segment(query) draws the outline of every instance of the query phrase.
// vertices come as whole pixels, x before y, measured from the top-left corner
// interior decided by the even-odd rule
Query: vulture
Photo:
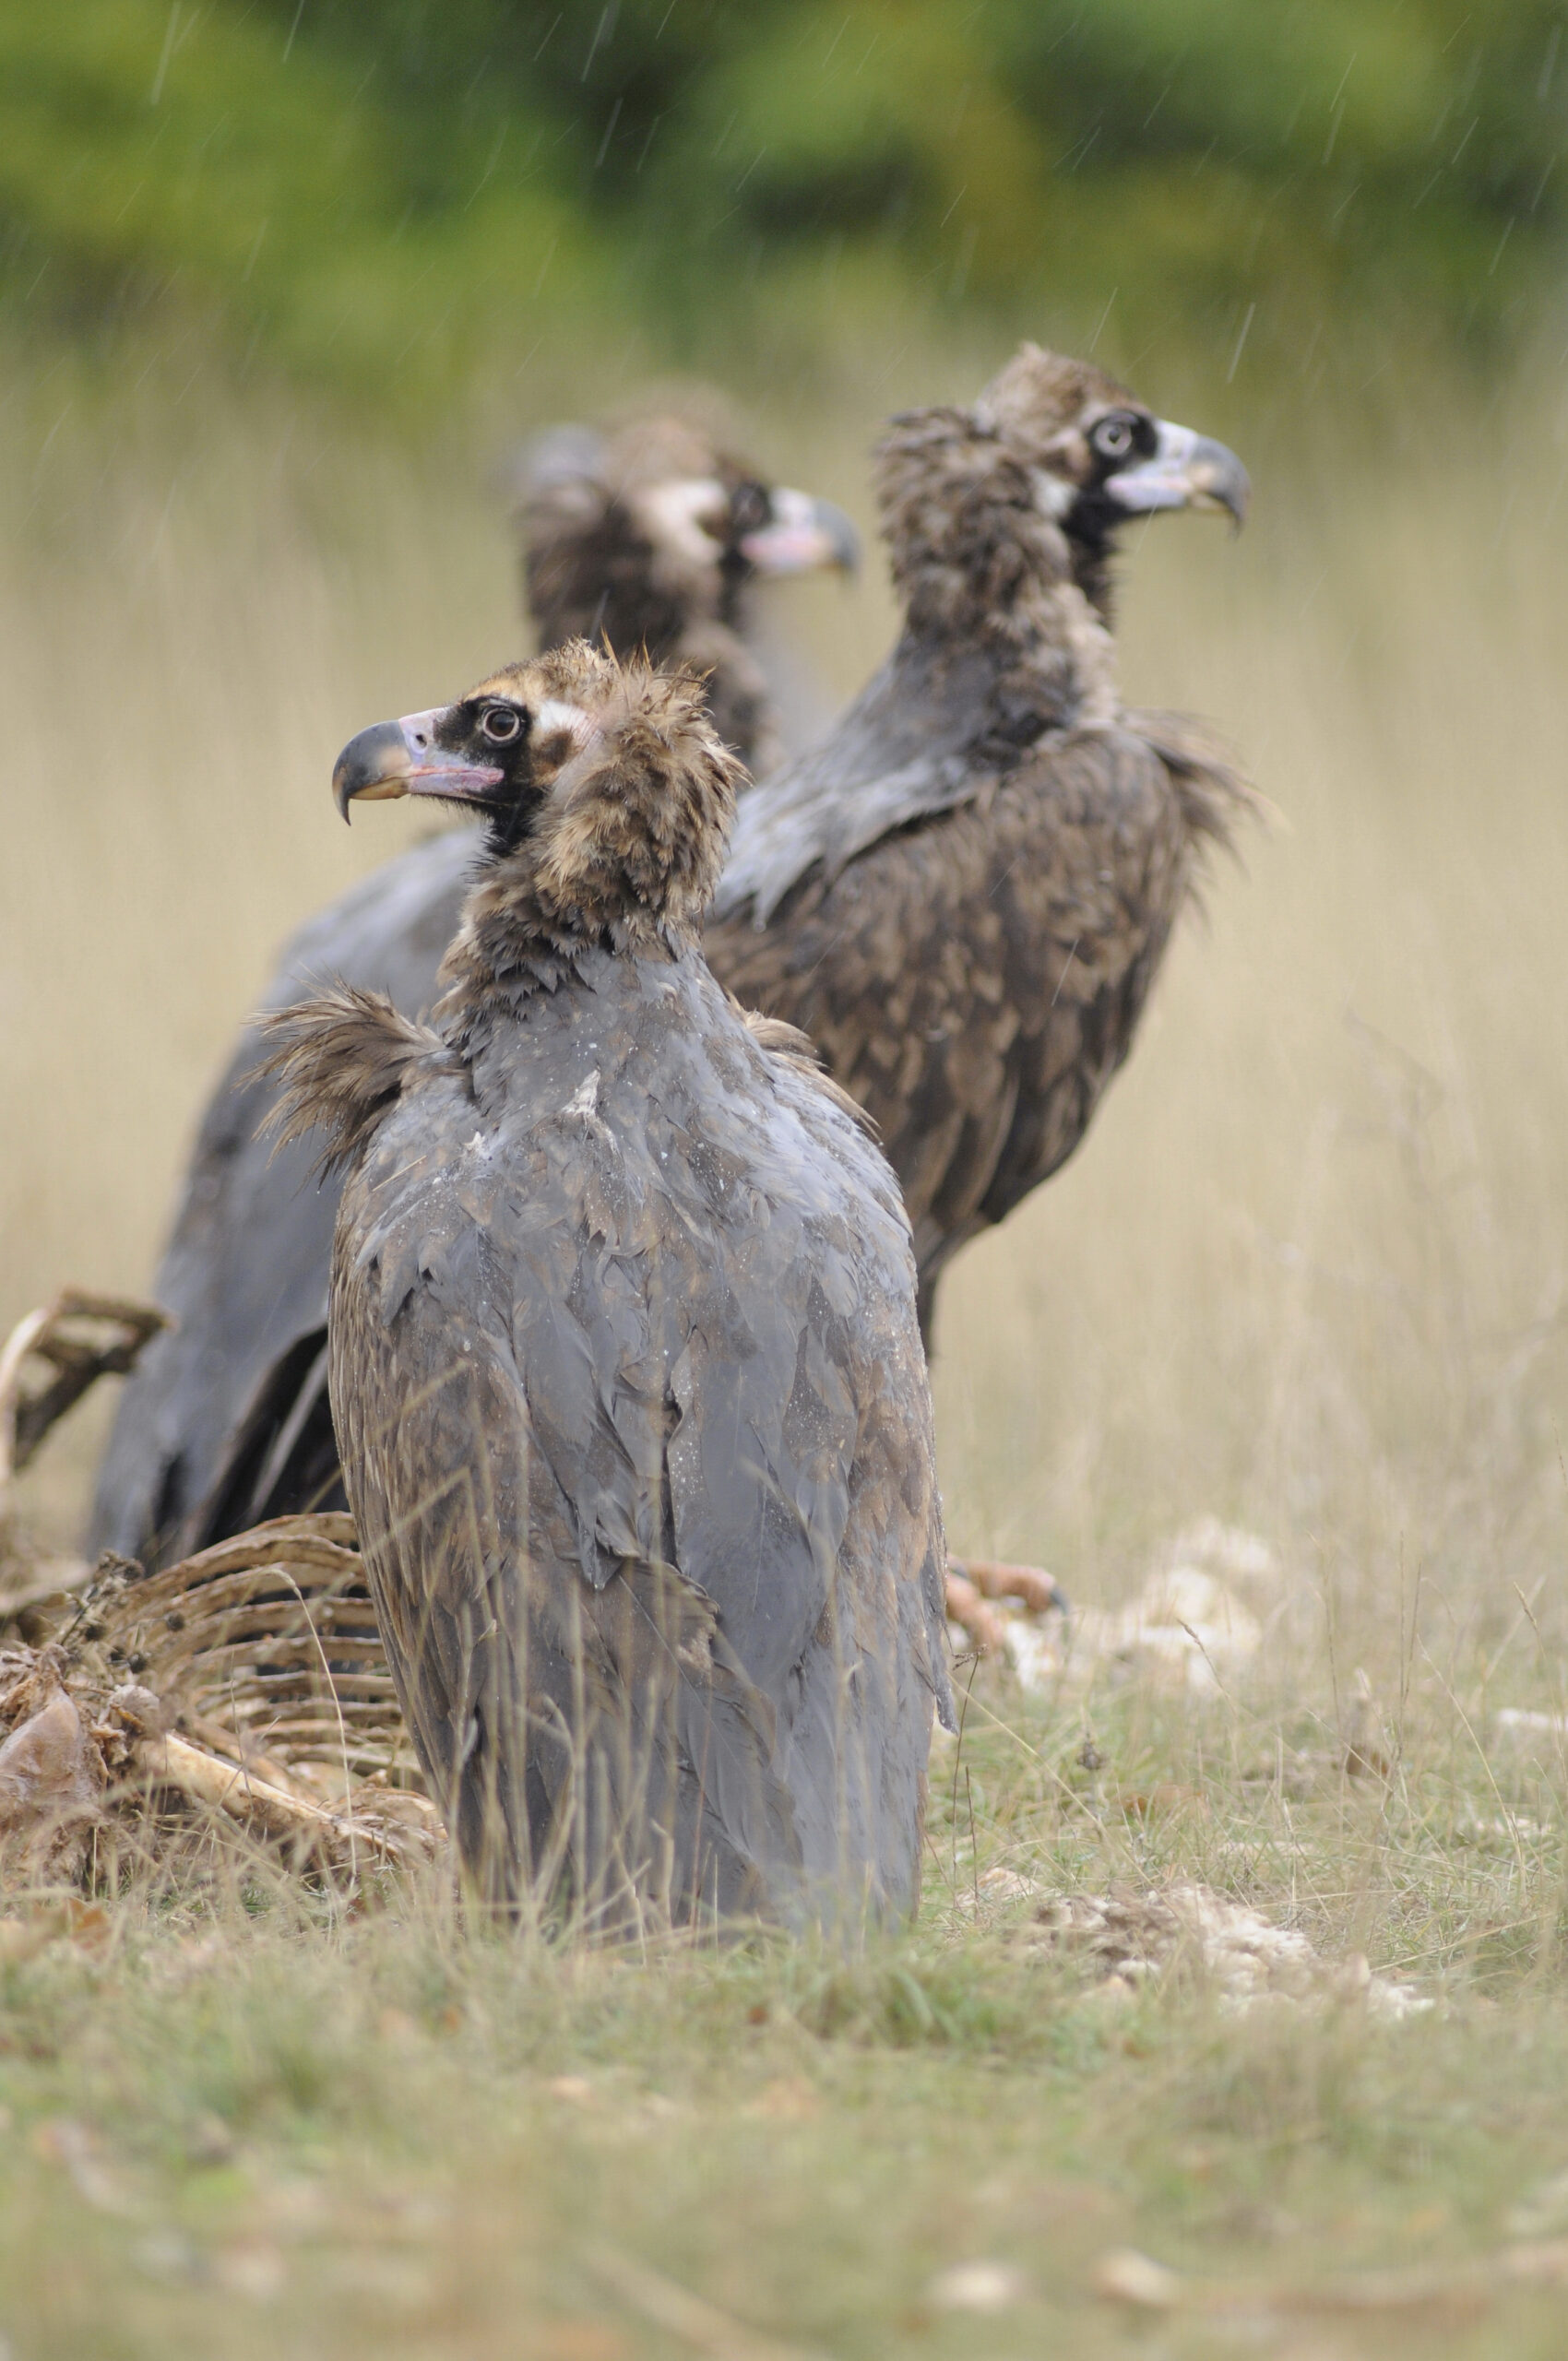
[[[707,676],[709,713],[721,737],[754,777],[766,776],[781,759],[783,726],[756,644],[748,595],[757,580],[825,568],[853,572],[861,554],[853,525],[834,504],[797,490],[766,484],[750,464],[724,451],[715,435],[677,414],[635,418],[612,435],[573,425],[552,429],[534,439],[522,454],[514,513],[521,541],[524,601],[544,649],[581,637],[622,654],[642,651],[659,664],[683,662]]]
[[[1083,1138],[1105,1086],[1126,1057],[1153,979],[1207,847],[1225,842],[1251,795],[1194,723],[1121,708],[1111,626],[1111,567],[1117,530],[1134,518],[1177,507],[1226,509],[1239,527],[1250,491],[1241,463],[1222,445],[1160,420],[1099,369],[1025,345],[969,408],[931,407],[894,420],[877,452],[879,508],[905,618],[892,654],[821,744],[745,798],[704,941],[712,967],[737,997],[806,1031],[833,1075],[871,1115],[905,1193],[921,1274],[921,1332],[930,1340],[937,1279],[954,1252],[1055,1171]]]
[[[317,1186],[306,1151],[257,1140],[273,1089],[256,1072],[258,1038],[248,1025],[206,1109],[154,1294],[176,1323],[126,1386],[99,1476],[89,1542],[155,1565],[248,1526],[285,1497],[303,1508],[341,1502],[325,1382],[326,1286],[336,1193]],[[767,578],[859,562],[851,523],[832,504],[767,481],[684,417],[657,414],[604,433],[581,426],[559,426],[534,439],[514,472],[514,510],[524,549],[524,590],[541,647],[582,636],[616,650],[699,668],[720,733],[748,767],[770,761],[781,730],[749,639],[748,590]],[[307,922],[286,947],[261,1006],[277,1009],[329,975],[386,992],[410,1015],[426,1009],[469,884],[477,838],[471,827],[448,830],[393,860]]]
[[[452,705],[361,732],[337,764],[338,802],[417,793],[478,807],[484,841],[431,1022],[410,1020],[385,996],[343,984],[267,1020],[278,1123],[345,1173],[332,1251],[327,1369],[345,1482],[406,1720],[471,1880],[503,1911],[542,1890],[600,1928],[706,1923],[736,1915],[850,1925],[913,1907],[932,1709],[952,1710],[944,1668],[944,1546],[912,1248],[897,1181],[852,1109],[790,1028],[743,1015],[707,967],[699,920],[718,878],[739,767],[705,717],[700,682],[611,658],[581,641],[491,677]]]

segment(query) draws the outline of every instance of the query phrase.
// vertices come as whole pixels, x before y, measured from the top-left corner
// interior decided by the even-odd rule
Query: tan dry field
[[[1248,1528],[1275,1553],[1261,1650],[1205,1696],[1134,1674],[1031,1690],[987,1668],[933,1782],[932,1871],[921,1927],[853,1969],[770,1947],[635,1963],[464,1939],[434,1892],[349,1922],[270,1880],[125,1899],[94,1937],[0,1969],[0,2319],[19,2361],[54,2353],[659,2354],[1081,2352],[1558,2355],[1568,2342],[1562,1738],[1501,1732],[1499,1710],[1562,1711],[1568,1408],[1568,830],[1564,414],[1540,381],[1483,403],[1387,380],[1324,421],[1311,386],[1181,397],[1144,388],[1253,464],[1257,512],[1242,540],[1182,518],[1130,537],[1123,634],[1128,701],[1194,707],[1221,723],[1276,809],[1179,941],[1134,1057],[1075,1163],[947,1279],[934,1382],[954,1545],[1046,1563],[1087,1608],[1126,1600],[1171,1536],[1206,1514]],[[326,786],[337,747],[363,722],[452,693],[515,646],[510,554],[477,465],[447,448],[420,463],[329,421],[170,377],[111,411],[83,389],[18,371],[0,470],[0,631],[6,859],[0,872],[0,1320],[65,1283],[144,1288],[198,1102],[276,943],[302,914],[403,841],[401,814],[339,827]],[[1194,1880],[1437,2003],[1400,2023],[1351,1999],[1236,2013],[1192,1949],[1131,1994],[1025,1940],[1039,1895],[982,1876],[1003,1869],[1051,1892],[1134,1892]],[[979,380],[955,359],[757,417],[764,457],[868,517],[861,455],[879,409]],[[890,610],[873,562],[859,588],[801,585],[775,603],[836,693],[851,690],[885,644]],[[106,1405],[55,1440],[24,1495],[40,1529],[71,1537]],[[1363,1668],[1390,1777],[1340,1775]],[[1197,2276],[1129,2290],[1103,2257],[1130,2242]]]

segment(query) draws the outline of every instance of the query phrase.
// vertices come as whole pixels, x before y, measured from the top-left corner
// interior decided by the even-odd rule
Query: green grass
[[[1442,1711],[1411,1698],[1406,1749],[1431,1767],[1385,1789],[1327,1774],[1305,1800],[1251,1777],[1300,1708],[1163,1702],[1135,1688],[1095,1699],[1096,1780],[1078,1770],[1082,1713],[980,1677],[960,1760],[946,1749],[934,1779],[927,1897],[919,1926],[850,1962],[763,1937],[722,1949],[617,1955],[466,1930],[434,1880],[347,1918],[275,1885],[125,1898],[89,1952],[63,1942],[0,1973],[0,2318],[18,2355],[547,2353],[583,2357],[690,2348],[642,2318],[613,2262],[640,2262],[757,2332],[837,2355],[1147,2351],[1146,2325],[1095,2292],[1096,2264],[1128,2243],[1188,2272],[1293,2293],[1395,2264],[1434,2274],[1434,2307],[1336,2323],[1332,2351],[1544,2355],[1561,2349],[1561,2299],[1495,2278],[1481,2317],[1441,2293],[1465,2260],[1568,2224],[1568,2201],[1540,2191],[1568,2164],[1560,2098],[1568,2045],[1560,1966],[1558,1847],[1454,1843],[1455,1817],[1497,1811],[1485,1767],[1445,1751]],[[1440,2012],[1384,2025],[1353,2001],[1304,2011],[1279,2001],[1237,2016],[1189,1972],[1114,2005],[1081,1966],[1029,1944],[1029,1901],[965,1909],[979,1877],[1001,1864],[1071,1891],[1198,1876],[1337,1947],[1353,1940],[1420,1978]],[[943,2313],[932,2297],[938,2272],[981,2259],[1020,2272],[1016,2302],[992,2317]],[[1156,1774],[1202,1792],[1200,1811],[1130,1821],[1116,1798]],[[1176,2316],[1158,2350],[1208,2353],[1213,2324]]]

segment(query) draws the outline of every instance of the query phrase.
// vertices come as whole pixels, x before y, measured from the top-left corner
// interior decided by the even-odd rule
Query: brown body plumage
[[[944,1701],[941,1517],[909,1233],[893,1175],[793,1047],[745,1024],[702,961],[695,924],[717,876],[735,771],[704,719],[695,683],[619,668],[581,647],[496,676],[452,707],[361,735],[339,764],[339,798],[409,790],[476,801],[489,816],[488,856],[447,959],[433,1026],[345,987],[269,1020],[285,1134],[320,1129],[319,1151],[347,1168],[332,1262],[329,1382],[346,1481],[403,1706],[432,1786],[483,1891],[507,1904],[542,1880],[601,1924],[754,1911],[793,1921],[909,1908],[916,1892],[931,1711]]]

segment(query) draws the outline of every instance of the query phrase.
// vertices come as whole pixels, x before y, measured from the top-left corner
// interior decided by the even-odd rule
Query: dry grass
[[[1157,525],[1130,560],[1123,639],[1129,696],[1199,707],[1226,726],[1282,815],[1180,943],[1136,1055],[1076,1163],[946,1283],[936,1389],[955,1543],[1047,1561],[1081,1601],[1126,1596],[1160,1541],[1204,1511],[1248,1525],[1277,1551],[1290,1604],[1255,1663],[1208,1703],[1132,1684],[1031,1697],[993,1673],[977,1683],[960,1760],[940,1758],[922,1928],[860,1969],[764,1947],[635,1963],[470,1940],[434,1889],[361,1926],[306,1913],[271,1884],[128,1901],[101,1957],[61,1944],[0,1974],[0,2318],[20,2361],[65,2353],[538,2354],[566,2361],[688,2348],[590,2261],[605,2239],[761,2331],[837,2354],[1150,2350],[1141,2329],[1088,2293],[1092,2256],[1130,2237],[1174,2261],[1296,2284],[1341,2269],[1490,2250],[1517,2221],[1568,2228],[1568,2200],[1528,2193],[1562,2168],[1562,1764],[1501,1750],[1496,1708],[1562,1706],[1567,973],[1559,941],[1568,875],[1558,649],[1568,622],[1555,412],[1527,386],[1487,417],[1423,389],[1331,430],[1285,392],[1255,424],[1167,397],[1257,463],[1258,515],[1240,544],[1193,522]],[[70,389],[18,375],[0,468],[0,639],[10,805],[0,887],[1,1321],[69,1280],[123,1290],[145,1284],[196,1102],[277,941],[300,914],[398,840],[395,817],[340,830],[325,789],[331,754],[355,727],[449,691],[514,644],[509,556],[463,459],[408,457],[255,404],[129,402],[113,425]],[[1383,2029],[1353,2009],[1238,2021],[1182,1978],[1122,2011],[962,1908],[992,1867],[1072,1888],[1194,1877],[1423,1985],[1443,2012]],[[1562,2298],[1515,2292],[1473,2319],[1457,2298],[1361,2325],[1259,2311],[1255,2342],[1302,2361],[1369,2352],[1558,2353]],[[877,409],[925,388],[912,379],[829,413],[763,416],[768,457],[864,512],[857,454]],[[801,588],[790,609],[839,692],[873,660],[888,613],[875,585]],[[980,2255],[1026,2272],[1025,2308],[945,2318],[926,2298],[935,2270]],[[1363,1665],[1384,1706],[1393,1778],[1344,1781],[1334,1765],[1353,1669]],[[84,1417],[29,1479],[31,1513],[63,1536],[78,1510],[94,1437]],[[1222,2332],[1177,2316],[1157,2349],[1206,2355]]]

